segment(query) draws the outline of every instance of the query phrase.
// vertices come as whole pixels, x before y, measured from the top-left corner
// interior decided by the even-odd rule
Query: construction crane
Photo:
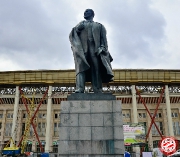
[[[28,98],[23,95],[21,96],[23,97],[30,101],[30,106],[28,111],[28,115],[26,120],[24,134],[23,133],[23,138],[21,144],[21,153],[23,154],[25,151],[25,147],[26,149],[27,142],[29,135],[31,123],[31,119],[34,111],[35,106],[34,103],[34,98],[35,92],[33,92],[33,95],[32,100]]]
[[[45,151],[43,149],[37,133],[36,128],[33,121],[35,119],[36,115],[39,110],[39,109],[47,94],[48,90],[48,87],[47,89],[41,100],[38,105],[35,111],[35,107],[34,100],[35,92],[33,92],[32,100],[26,97],[23,93],[21,89],[20,90],[21,95],[23,103],[25,106],[26,110],[28,114],[28,116],[25,125],[25,129],[23,135],[20,140],[17,146],[15,144],[12,138],[11,137],[9,141],[6,145],[2,151],[2,155],[11,156],[26,156],[25,151],[27,145],[27,141],[29,136],[29,133],[31,125],[32,125],[34,132],[35,135],[37,139],[42,153]],[[16,134],[17,129],[18,125],[17,127],[16,125],[14,133]],[[27,104],[27,103],[27,99],[30,103],[29,108]],[[12,146],[8,147],[8,146],[11,142],[12,144]]]

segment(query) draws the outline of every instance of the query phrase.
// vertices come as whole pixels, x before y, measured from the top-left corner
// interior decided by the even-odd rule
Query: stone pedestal
[[[60,116],[61,120],[60,129],[59,142],[58,153],[60,157],[124,157],[124,143],[123,128],[122,113],[120,101],[114,100],[105,100],[107,101],[99,100],[75,100],[73,101],[65,101],[61,102],[61,114]]]

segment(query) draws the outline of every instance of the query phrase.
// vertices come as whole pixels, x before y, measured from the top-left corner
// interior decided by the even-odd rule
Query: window
[[[41,151],[38,141],[36,144],[36,152],[41,152]],[[41,141],[41,144],[44,151],[45,149],[45,141]]]
[[[145,122],[143,122],[145,130],[146,129],[147,131],[147,123]]]
[[[142,114],[141,113],[138,114],[140,119],[141,117],[142,119]]]
[[[11,136],[11,133],[12,123],[6,123],[5,130],[5,136]]]
[[[32,142],[31,141],[27,141],[26,150],[25,148],[26,152],[32,152]]]
[[[10,118],[8,119],[13,118],[13,113],[7,113],[7,118]]]
[[[156,118],[162,118],[162,114],[161,113],[157,113],[155,117]]]
[[[23,118],[26,118],[26,113],[23,113]]]
[[[30,135],[32,138],[34,131],[32,125],[30,127]]]
[[[0,114],[0,118],[3,118],[3,114]]]
[[[58,111],[56,110],[54,114],[54,118],[56,119],[60,118],[60,111]]]
[[[178,121],[174,122],[173,123],[173,127],[174,135],[180,135],[180,126]]]
[[[129,111],[123,111],[122,116],[124,118],[128,118],[129,119],[130,118],[130,114]]]
[[[57,141],[54,141],[53,144],[53,153],[58,153],[58,145]]]
[[[161,118],[162,118],[162,117],[161,113],[158,113],[158,117]]]
[[[58,114],[55,114],[55,118],[58,118]]]
[[[2,123],[0,123],[0,131],[2,127]]]
[[[38,144],[36,147],[36,152],[41,152],[40,147]]]
[[[40,118],[46,118],[46,114],[44,113],[39,113],[38,116]]]
[[[173,118],[177,118],[178,117],[178,113],[176,112],[172,112],[171,115]]]
[[[139,118],[146,118],[146,113],[139,113],[138,116],[139,114]]]
[[[42,114],[42,118],[46,118],[46,114]]]
[[[159,146],[158,147],[159,141],[160,140],[155,140],[157,141],[153,141],[153,148],[158,148]]]
[[[156,128],[154,124],[153,124],[151,129],[152,133],[152,135],[156,136],[157,135],[158,137],[159,133]],[[162,122],[156,122],[156,124],[162,134],[164,134],[163,130],[163,126]]]
[[[39,123],[38,124],[38,130],[37,128],[38,134],[39,136],[43,136],[44,138],[46,131],[46,123],[45,122],[41,122]]]
[[[146,118],[146,113],[143,113],[143,118]]]
[[[126,115],[126,118],[130,118],[130,114],[128,112]]]
[[[54,136],[58,137],[59,135],[59,133],[60,123],[54,123]]]
[[[22,123],[22,136],[24,133],[25,127],[25,123]]]
[[[162,118],[162,114],[161,113],[157,113],[155,117],[156,118]],[[152,118],[154,115],[152,112],[151,114]]]

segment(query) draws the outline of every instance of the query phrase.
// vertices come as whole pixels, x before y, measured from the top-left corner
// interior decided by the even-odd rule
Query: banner
[[[124,137],[124,142],[127,147],[127,145],[138,144],[145,143],[145,139],[146,133],[144,124],[139,123],[137,124],[129,124],[123,125]]]

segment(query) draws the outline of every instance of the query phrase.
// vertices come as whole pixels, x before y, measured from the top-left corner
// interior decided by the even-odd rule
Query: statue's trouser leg
[[[90,62],[91,72],[92,85],[94,93],[98,93],[100,92],[101,94],[102,90],[102,81],[100,67],[100,60],[99,56],[98,56],[95,54],[94,41],[91,41],[90,43],[90,40],[88,44],[89,48],[89,54],[90,60],[89,58]]]
[[[97,93],[102,92],[102,82],[100,69],[99,65],[99,61],[97,56],[91,56],[91,66],[90,64],[91,68],[92,83],[92,85],[94,93]]]
[[[74,92],[79,93],[83,93],[85,88],[85,72],[80,72],[76,77],[76,91]]]

